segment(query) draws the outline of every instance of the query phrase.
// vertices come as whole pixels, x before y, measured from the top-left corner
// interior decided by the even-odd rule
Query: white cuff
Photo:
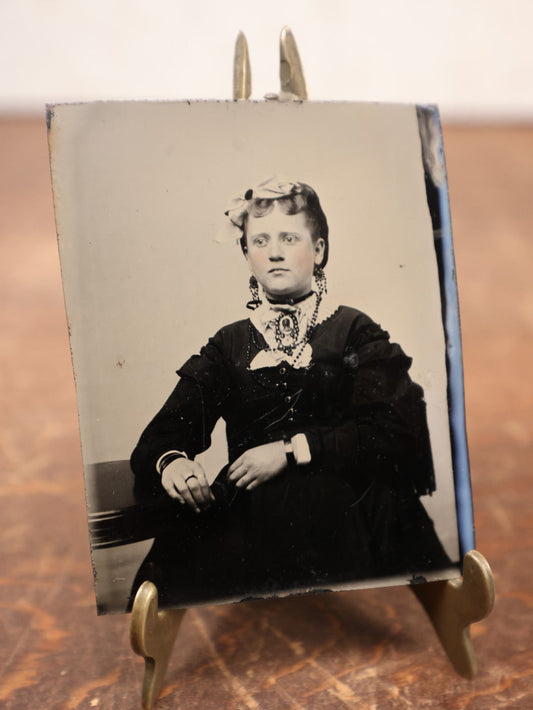
[[[295,458],[298,465],[303,465],[311,463],[311,454],[310,449],[306,435],[302,433],[300,433],[293,436],[291,439]]]
[[[171,461],[167,462],[169,463],[173,460],[175,460],[178,458],[189,458],[185,452],[176,450],[170,450],[163,453],[158,459],[156,463],[156,470],[161,476],[163,471],[161,465],[164,459],[171,456]]]

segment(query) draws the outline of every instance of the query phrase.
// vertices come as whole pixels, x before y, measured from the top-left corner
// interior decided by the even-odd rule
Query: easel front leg
[[[478,671],[469,631],[470,624],[481,620],[489,614],[494,604],[494,583],[490,566],[482,554],[475,550],[471,550],[465,556],[463,564],[463,578],[458,580],[441,581],[415,585],[412,589],[427,612],[443,647],[457,673],[466,678],[473,678]]]
[[[186,610],[182,609],[175,609],[158,611],[158,595],[156,586],[150,582],[144,582],[138,590],[133,604],[130,631],[130,641],[134,652],[145,658],[145,667],[142,691],[142,710],[151,710],[159,695],[163,682],[168,663],[180,625]]]

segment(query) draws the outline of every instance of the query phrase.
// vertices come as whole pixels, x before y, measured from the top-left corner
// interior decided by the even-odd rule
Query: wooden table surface
[[[445,134],[463,331],[467,411],[478,547],[492,565],[498,596],[493,614],[471,630],[480,670],[475,681],[467,681],[455,676],[417,600],[404,588],[349,592],[187,611],[157,708],[319,709],[324,708],[477,708],[533,708],[533,516],[531,512],[532,421],[533,241],[533,127],[446,127]],[[44,120],[1,120],[0,125],[0,369],[2,400],[0,410],[0,708],[52,708],[61,710],[138,708],[143,662],[129,649],[129,616],[96,617],[84,500],[75,398],[56,247]]]

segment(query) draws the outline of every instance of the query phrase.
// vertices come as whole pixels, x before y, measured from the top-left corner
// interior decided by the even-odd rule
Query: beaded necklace
[[[317,324],[319,310],[322,298],[320,294],[313,292],[316,300],[315,306],[304,335],[298,340],[299,330],[299,325],[296,315],[291,311],[285,311],[281,310],[280,314],[275,321],[275,335],[278,346],[276,349],[269,346],[266,348],[261,348],[257,342],[254,335],[254,328],[251,322],[249,322],[249,334],[246,359],[249,370],[252,359],[251,353],[254,344],[258,350],[265,350],[271,352],[280,351],[286,354],[290,358],[292,366],[296,364],[300,358]]]

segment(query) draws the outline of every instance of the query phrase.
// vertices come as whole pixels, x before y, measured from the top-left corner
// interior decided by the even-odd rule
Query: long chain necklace
[[[281,351],[288,355],[292,362],[292,366],[295,366],[302,354],[315,328],[317,323],[320,304],[322,299],[320,294],[315,294],[316,300],[315,307],[306,329],[305,333],[302,338],[298,341],[299,329],[299,325],[296,315],[291,311],[281,312],[275,322],[275,336],[278,347],[276,348],[267,347],[266,350],[272,352],[276,351]],[[249,336],[247,350],[247,364],[249,369],[251,362],[251,357],[252,347],[255,341],[252,323],[249,321]]]

